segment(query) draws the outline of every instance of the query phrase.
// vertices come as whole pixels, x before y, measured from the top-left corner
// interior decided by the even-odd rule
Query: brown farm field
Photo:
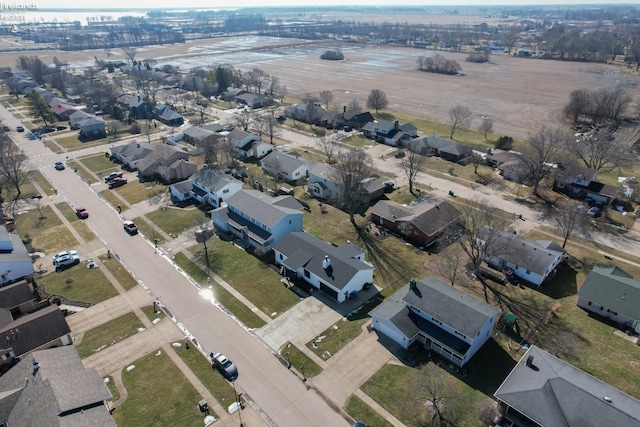
[[[445,122],[449,121],[448,110],[458,104],[469,107],[474,115],[471,127],[478,127],[482,116],[493,117],[495,133],[523,138],[543,127],[562,123],[561,110],[568,101],[570,92],[575,89],[609,87],[619,84],[629,88],[633,93],[640,82],[640,75],[627,68],[616,65],[554,61],[529,58],[519,58],[502,54],[493,55],[490,63],[478,64],[465,62],[466,53],[436,52],[461,63],[463,76],[449,76],[416,71],[416,58],[434,55],[435,51],[397,46],[334,40],[314,41],[255,36],[237,36],[192,41],[182,44],[139,47],[136,59],[154,58],[159,66],[167,64],[177,65],[183,71],[193,68],[229,64],[244,71],[257,67],[278,78],[287,89],[287,97],[301,98],[305,93],[316,94],[323,90],[331,90],[335,98],[334,108],[340,108],[355,98],[364,108],[369,92],[373,89],[383,89],[389,101],[388,110]],[[0,66],[14,66],[19,55],[37,55],[47,63],[51,63],[55,55],[75,69],[95,65],[94,56],[104,57],[103,50],[68,52],[50,51],[3,52]],[[322,53],[329,49],[342,51],[345,56],[345,61],[326,61],[319,58]],[[112,60],[125,59],[123,52],[114,49]]]

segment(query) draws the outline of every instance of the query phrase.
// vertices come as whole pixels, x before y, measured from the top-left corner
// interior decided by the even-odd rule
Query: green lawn
[[[161,244],[165,242],[165,240],[163,236],[160,232],[159,228],[150,224],[150,220],[145,216],[144,218],[138,217],[135,219],[135,223],[138,228],[139,232],[144,235],[153,242],[153,238],[157,239],[157,243]]]
[[[148,201],[149,197],[149,193],[147,189],[151,184],[145,183],[141,183],[138,181],[129,181],[127,184],[110,191],[116,192],[130,204],[135,204],[139,203],[143,201]]]
[[[75,346],[81,358],[86,358],[92,354],[100,351],[138,333],[138,329],[144,327],[133,311],[126,314],[101,325],[84,333],[81,343]]]
[[[152,322],[156,319],[158,319],[162,320],[165,316],[164,312],[158,307],[156,307],[154,311],[154,305],[151,305],[147,306],[141,307],[141,311],[146,315],[148,319]]]
[[[279,354],[285,360],[291,363],[291,367],[302,373],[303,369],[306,377],[313,377],[320,374],[323,369],[314,362],[304,353],[293,344],[287,341],[280,349]]]
[[[40,212],[36,209],[20,213],[15,216],[17,233],[21,236],[23,240],[31,238],[33,248],[46,253],[51,253],[71,247],[75,246],[79,243],[49,206],[43,206]]]
[[[148,219],[170,236],[176,237],[186,230],[196,226],[197,222],[204,214],[202,211],[194,207],[183,208],[171,207],[171,206],[164,209],[159,209],[145,215],[147,219]]]
[[[82,163],[75,160],[70,160],[67,164],[68,168],[73,169],[78,176],[85,182],[90,185],[94,183],[99,182],[90,170],[85,167]]]
[[[212,366],[211,361],[200,352],[194,348],[187,349],[183,346],[175,350],[178,354],[191,370],[205,386],[223,408],[226,408],[235,401],[235,395],[231,384],[218,372]]]
[[[106,144],[112,141],[105,138],[103,138],[85,141],[80,140],[77,133],[71,133],[67,135],[55,138],[55,142],[62,147],[69,151],[73,151]]]
[[[90,170],[101,178],[108,174],[108,173],[121,170],[120,165],[114,163],[107,157],[103,154],[99,154],[90,156],[83,157],[78,159],[86,168]]]
[[[116,385],[114,381],[113,377],[109,376],[105,378],[109,381],[107,381],[106,384],[110,391],[113,397],[113,401],[115,402],[116,401],[120,398],[120,394]]]
[[[45,196],[50,196],[55,195],[51,184],[40,171],[36,170],[29,171],[29,178],[37,183],[41,188]],[[35,192],[35,187],[34,190]]]
[[[245,305],[236,298],[224,288],[214,281],[211,282],[214,298],[228,310],[245,325],[250,328],[259,328],[265,325],[265,322]],[[206,273],[190,260],[183,253],[177,253],[173,259],[176,264],[190,276],[196,280],[203,287],[207,287],[207,277]]]
[[[344,407],[345,411],[355,419],[364,423],[369,427],[392,427],[393,425],[387,421],[377,412],[375,411],[363,401],[355,395],[351,395],[347,400]]]
[[[70,300],[96,304],[119,294],[100,270],[99,268],[90,269],[86,267],[85,261],[79,264],[61,272],[53,272],[37,279],[38,284],[43,284],[48,293],[56,295],[61,295]],[[71,279],[71,283],[66,283]]]
[[[124,267],[119,260],[114,257],[111,257],[106,254],[99,256],[99,259],[103,264],[116,279],[121,286],[127,291],[133,288],[137,285],[137,282],[131,275]]]
[[[274,318],[294,305],[301,300],[295,293],[288,289],[280,282],[281,276],[270,268],[264,261],[222,239],[212,238],[207,242],[210,264],[210,268],[265,313]],[[197,244],[188,249],[197,259],[204,259],[204,250],[203,245]]]
[[[199,411],[197,404],[202,398],[162,349],[137,360],[131,365],[136,367],[129,371],[123,369],[122,376],[123,383],[128,393],[126,401],[121,404],[113,414],[114,419],[117,425],[123,427],[161,426],[190,427],[203,424],[204,415]]]
[[[112,206],[115,208],[120,205],[122,210],[124,213],[127,209],[128,211],[128,206],[124,203],[123,203],[121,199],[117,197],[115,193],[114,194],[112,190],[103,190],[98,194],[102,197]]]

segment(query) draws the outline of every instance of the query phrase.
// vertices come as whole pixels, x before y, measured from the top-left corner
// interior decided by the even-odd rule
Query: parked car
[[[78,208],[74,211],[76,212],[76,216],[80,219],[86,219],[90,216],[89,215],[88,211],[84,208]]]
[[[213,355],[212,366],[220,372],[227,380],[232,382],[236,380],[238,376],[238,372],[236,366],[227,357],[220,353]]]
[[[116,177],[109,182],[109,188],[111,189],[119,187],[124,185],[127,183],[127,179],[123,177]]]
[[[50,133],[56,131],[56,128],[52,127],[47,127],[43,129],[40,131],[43,133]]]
[[[343,131],[348,132],[350,132],[354,129],[350,126],[348,125],[344,125],[346,126],[343,126]]]
[[[65,168],[65,164],[61,161],[56,161],[54,165],[55,169],[58,170],[64,170]]]
[[[111,181],[116,178],[123,178],[123,172],[118,172],[120,171],[116,172],[112,172],[106,175],[104,178],[105,183],[109,183]]]
[[[16,130],[18,131],[16,132],[24,132],[24,130],[25,130],[23,126],[17,126]]]
[[[63,130],[67,129],[67,126],[62,125],[58,125],[57,127],[56,125],[56,130]]]
[[[71,266],[78,264],[80,262],[80,258],[77,251],[66,251],[68,252],[62,255],[58,254],[56,255],[60,255],[53,259],[53,264],[56,268],[58,270]]]
[[[6,132],[9,132],[10,130],[10,128],[8,126],[4,125],[2,125],[2,130]]]
[[[138,229],[136,225],[131,221],[126,221],[123,223],[123,227],[126,232],[131,235],[134,235],[138,233]]]
[[[399,150],[395,152],[394,156],[397,158],[401,158],[405,157],[405,152],[401,150]]]
[[[53,257],[53,265],[56,265],[56,260],[60,259],[60,258],[69,256],[73,257],[74,256],[78,256],[78,252],[75,250],[67,250],[54,254]]]

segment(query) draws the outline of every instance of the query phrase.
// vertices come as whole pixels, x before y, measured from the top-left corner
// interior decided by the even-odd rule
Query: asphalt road
[[[62,171],[55,170],[53,165],[56,160],[66,160],[66,155],[54,154],[38,140],[29,140],[24,133],[11,132],[11,136],[29,158],[31,165],[38,168],[51,182],[58,191],[57,197],[63,197],[73,205],[85,207],[91,214],[85,222],[96,234],[113,254],[119,257],[130,271],[165,305],[188,332],[196,338],[206,352],[222,352],[238,365],[239,377],[236,383],[238,391],[246,393],[264,413],[266,419],[276,425],[287,426],[305,425],[312,426],[348,426],[347,421],[318,394],[289,372],[260,340],[248,332],[232,318],[199,294],[199,290],[165,258],[155,253],[153,246],[139,235],[129,236],[123,229],[123,218],[104,201],[69,168]],[[0,114],[2,121],[13,129],[19,123],[2,107]]]

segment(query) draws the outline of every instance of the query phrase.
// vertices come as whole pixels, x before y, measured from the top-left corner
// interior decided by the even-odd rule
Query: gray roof
[[[309,165],[308,161],[295,155],[278,151],[272,151],[261,160],[261,165],[265,165],[272,168],[275,168],[284,173],[291,173],[293,172],[302,166]]]
[[[494,394],[496,398],[504,402],[539,425],[547,427],[560,427],[573,426],[590,427],[615,426],[636,427],[640,426],[640,402],[624,393],[535,346],[531,346]],[[527,366],[526,362],[529,357],[533,357],[531,366]]]
[[[112,395],[96,369],[85,369],[74,347],[66,346],[33,352],[0,378],[0,414],[7,423],[13,427],[50,426],[73,427],[84,427],[88,426],[103,427],[116,425],[103,402],[112,400]],[[35,363],[39,367],[34,374]]]
[[[565,250],[555,243],[552,246],[549,241],[535,241],[513,234],[512,232],[496,230],[494,236],[489,244],[505,250],[496,251],[499,258],[532,272],[542,275],[546,273],[556,257],[560,255],[564,254]],[[480,233],[479,238],[484,240],[489,232],[486,226]]]
[[[20,236],[14,233],[10,233],[6,230],[6,226],[0,226],[0,241],[4,242],[8,241],[8,245],[10,245],[11,249],[10,251],[4,251],[0,252],[0,265],[5,263],[9,264],[13,262],[25,262],[32,263],[32,259]]]
[[[298,214],[302,215],[303,206],[296,201],[292,196],[282,196],[275,198],[256,190],[241,190],[236,193],[227,200],[228,206],[232,207],[254,219],[264,225],[271,227],[278,223],[281,219],[290,214]]]
[[[155,150],[157,146],[147,142],[134,142],[129,144],[118,146],[112,147],[111,151],[113,155],[119,155],[123,159],[128,162],[134,161],[143,158],[148,155],[151,151]]]
[[[320,178],[328,180],[329,182],[333,182],[333,180],[337,173],[337,171],[335,167],[326,163],[319,162],[314,164],[309,170],[309,175],[314,175]]]
[[[191,178],[171,185],[175,190],[176,191],[181,194],[186,194],[190,192],[193,186]]]
[[[273,248],[288,258],[282,263],[293,271],[303,267],[337,289],[343,289],[359,271],[368,270],[373,270],[373,267],[353,257],[365,252],[354,245],[335,246],[331,243],[305,232],[290,232]],[[326,256],[330,261],[330,268],[323,269],[323,262]]]
[[[207,188],[214,192],[218,191],[228,184],[233,183],[242,183],[230,175],[218,170],[209,168],[203,168],[191,176],[191,180],[200,184],[202,187]]]
[[[27,282],[23,280],[23,281],[0,288],[0,307],[10,309],[35,299],[33,290]]]
[[[206,130],[214,132],[218,132],[222,131],[223,127],[223,126],[217,123],[209,123],[201,126],[201,128]]]
[[[578,296],[595,303],[620,314],[623,314],[631,319],[640,320],[640,283],[632,278],[632,276],[616,266],[611,266],[598,265],[593,267],[582,286],[578,292]]]
[[[459,211],[451,204],[445,201],[436,201],[429,200],[413,205],[407,206],[388,200],[380,200],[371,209],[370,213],[378,216],[392,222],[409,222],[428,236],[431,236],[448,225],[460,219],[461,215]]]
[[[215,135],[215,131],[196,126],[192,126],[184,131],[183,134],[187,136],[196,140],[203,140],[213,135]]]
[[[70,333],[70,329],[63,315],[58,306],[53,305],[21,317],[14,321],[5,325],[0,328],[0,342],[3,347],[9,347],[13,348],[15,355],[20,356],[55,340]]]

